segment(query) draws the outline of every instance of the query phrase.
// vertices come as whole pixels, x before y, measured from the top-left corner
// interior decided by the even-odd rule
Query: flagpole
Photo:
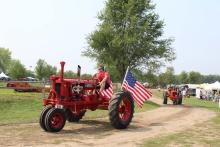
[[[123,80],[121,84],[122,85],[125,80],[126,77],[129,69],[129,66],[128,66]],[[121,85],[121,90],[123,90],[122,87]]]

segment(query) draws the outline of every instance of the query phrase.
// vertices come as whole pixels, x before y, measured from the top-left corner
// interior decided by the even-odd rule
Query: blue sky
[[[104,8],[104,0],[20,0],[0,0],[0,46],[11,49],[13,58],[19,59],[29,70],[33,65],[32,70],[39,58],[45,59],[48,63],[59,67],[59,61],[64,60],[67,62],[66,68],[70,70],[76,70],[76,65],[81,64],[83,71],[81,72],[94,73],[95,71],[95,62],[85,57],[81,57],[81,51],[87,47],[86,36],[94,30],[99,21],[96,17],[98,12]],[[152,2],[156,3],[156,11],[164,21],[166,25],[164,29],[165,36],[175,38],[175,41],[172,46],[175,50],[177,55],[177,59],[167,66],[174,66],[176,73],[179,73],[184,70],[189,71],[193,70],[201,72],[203,74],[220,74],[220,68],[218,68],[218,64],[220,52],[220,28],[220,16],[220,1],[216,0],[169,0],[165,1],[159,0],[155,0]]]

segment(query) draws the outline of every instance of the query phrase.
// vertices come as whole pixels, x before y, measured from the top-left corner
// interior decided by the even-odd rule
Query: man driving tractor
[[[105,70],[103,65],[99,65],[98,69],[98,73],[97,73],[92,77],[98,79],[100,87],[100,91],[101,93],[104,89],[108,89],[110,86],[110,77],[108,72],[106,71]]]

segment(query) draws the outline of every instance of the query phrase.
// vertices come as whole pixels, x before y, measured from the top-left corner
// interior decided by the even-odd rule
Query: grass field
[[[0,82],[0,87],[6,87],[6,83],[4,82]]]
[[[40,93],[26,93],[14,92],[14,90],[10,89],[0,89],[0,125],[18,123],[23,123],[38,122],[39,116],[43,107],[42,99],[43,95]],[[87,111],[85,117],[86,118],[93,118],[104,117],[108,116],[108,111],[102,110],[97,110],[95,111]],[[151,102],[146,102],[143,107],[144,108],[135,107],[135,112],[141,112],[153,109],[158,107],[160,106],[156,104]]]
[[[219,147],[220,145],[220,134],[219,136],[220,130],[220,108],[218,108],[218,104],[211,101],[200,100],[194,97],[184,99],[183,103],[187,106],[199,107],[200,108],[205,108],[213,111],[216,112],[217,116],[213,119],[209,121],[202,124],[199,124],[192,128],[183,132],[178,133],[166,136],[154,138],[146,140],[142,146],[150,147],[173,146],[181,146],[185,147],[196,146],[202,146]],[[156,94],[160,97],[162,97],[162,92],[157,91]]]
[[[38,118],[40,111],[42,108],[42,94],[38,93],[24,93],[14,92],[14,90],[8,89],[0,89],[0,124],[17,123],[23,122],[24,123],[31,122],[35,122]]]

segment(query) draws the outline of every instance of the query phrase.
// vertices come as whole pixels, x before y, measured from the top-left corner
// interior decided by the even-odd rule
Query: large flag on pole
[[[131,72],[128,66],[122,85],[122,88],[127,91],[131,93],[134,99],[141,108],[144,103],[144,101],[145,101],[151,97],[152,95],[152,93],[148,90],[140,83],[137,81]]]

